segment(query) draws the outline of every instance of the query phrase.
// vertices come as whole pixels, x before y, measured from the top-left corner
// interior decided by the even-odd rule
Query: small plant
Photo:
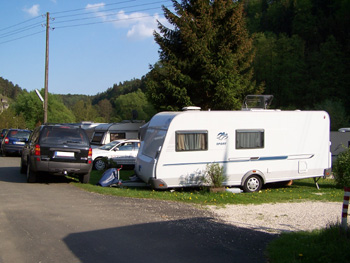
[[[217,163],[210,163],[212,164],[207,164],[204,179],[204,183],[205,183],[212,187],[222,187],[223,182],[226,180],[226,176],[224,175],[223,166],[221,166]]]
[[[342,187],[349,187],[350,185],[350,148],[347,148],[345,151],[339,154],[333,166],[333,172],[335,180],[337,184],[337,186]]]

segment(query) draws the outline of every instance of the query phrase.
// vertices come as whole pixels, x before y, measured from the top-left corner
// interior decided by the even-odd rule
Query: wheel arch
[[[257,175],[261,178],[263,186],[265,184],[266,180],[264,173],[259,170],[251,170],[246,173],[245,174],[242,178],[241,182],[241,186],[245,185],[244,184],[244,183],[249,176],[253,175]]]

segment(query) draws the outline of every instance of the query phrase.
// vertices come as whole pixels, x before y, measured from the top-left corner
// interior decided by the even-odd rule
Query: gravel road
[[[209,206],[209,210],[215,214],[217,220],[239,227],[271,233],[280,233],[284,231],[304,231],[323,228],[332,223],[341,222],[342,202],[317,202],[307,201],[309,202],[293,203],[281,203],[273,204],[251,205],[227,205],[223,208],[214,206]]]

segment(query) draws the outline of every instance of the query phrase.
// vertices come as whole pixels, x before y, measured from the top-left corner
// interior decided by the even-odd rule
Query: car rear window
[[[23,131],[13,130],[9,132],[8,137],[22,139],[28,139],[30,135],[30,132],[28,131]]]
[[[53,144],[58,145],[62,144],[81,145],[89,145],[89,141],[86,135],[82,129],[73,128],[69,127],[44,127],[41,136],[40,140],[40,144],[48,144],[52,145]]]

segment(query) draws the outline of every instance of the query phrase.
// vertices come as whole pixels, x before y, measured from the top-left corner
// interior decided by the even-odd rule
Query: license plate
[[[56,151],[54,155],[56,157],[74,157],[74,152],[68,152]]]
[[[22,142],[14,142],[14,144],[19,145],[24,145],[26,143]]]

